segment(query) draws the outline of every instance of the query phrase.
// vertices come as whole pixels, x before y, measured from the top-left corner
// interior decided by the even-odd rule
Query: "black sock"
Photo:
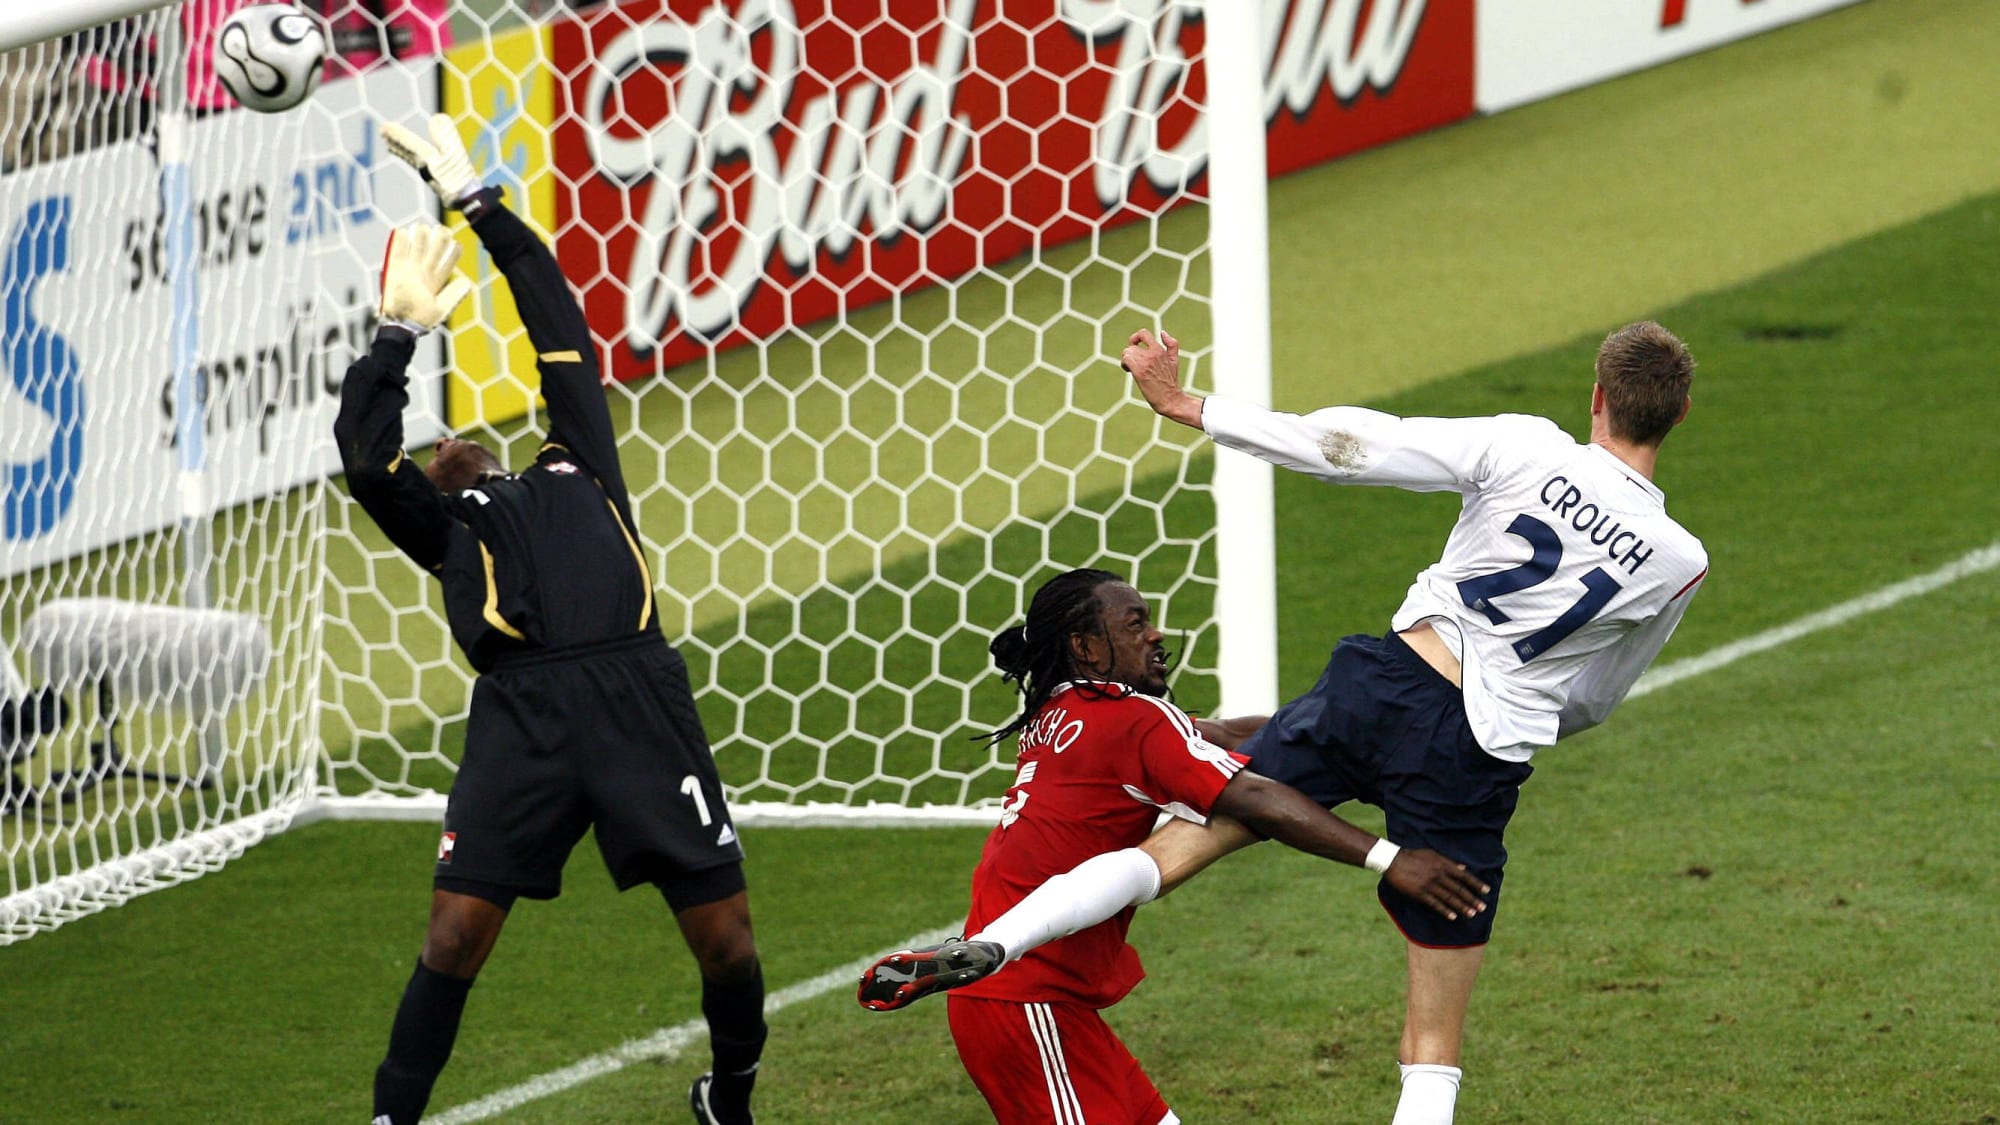
[[[392,1025],[388,1053],[376,1072],[374,1087],[374,1116],[379,1123],[385,1117],[390,1125],[416,1125],[427,1105],[433,1085],[451,1055],[467,995],[474,981],[452,977],[429,969],[419,960],[405,991]]]
[[[719,1120],[725,1124],[750,1121],[749,1101],[756,1079],[757,1067],[767,1035],[767,1027],[763,1017],[764,988],[760,965],[745,982],[726,984],[703,980],[702,1009],[709,1027],[713,1058],[713,1081],[709,1097]]]

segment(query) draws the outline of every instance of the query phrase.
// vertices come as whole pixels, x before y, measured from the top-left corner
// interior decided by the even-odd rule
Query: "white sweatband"
[[[1401,849],[1383,837],[1377,840],[1366,855],[1363,865],[1368,871],[1380,874],[1386,872]]]

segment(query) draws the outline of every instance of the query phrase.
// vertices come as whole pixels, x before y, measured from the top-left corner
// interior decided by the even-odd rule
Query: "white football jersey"
[[[1605,719],[1663,647],[1707,571],[1702,544],[1667,515],[1661,490],[1602,447],[1577,442],[1548,419],[1525,415],[1458,419],[1404,418],[1360,407],[1333,407],[1299,417],[1212,395],[1204,402],[1203,427],[1217,443],[1329,482],[1461,493],[1463,508],[1439,561],[1418,575],[1390,626],[1399,632],[1428,619],[1461,661],[1465,707],[1473,732],[1487,752],[1514,761]]]

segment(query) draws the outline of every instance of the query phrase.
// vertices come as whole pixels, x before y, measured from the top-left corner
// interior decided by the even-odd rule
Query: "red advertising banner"
[[[568,275],[582,282],[590,323],[614,340],[611,374],[624,380],[953,277],[1199,197],[1207,156],[1200,10],[1168,0],[635,0],[554,25],[558,254]],[[1473,0],[1269,0],[1266,100],[1272,174],[1291,171],[1468,116],[1473,110]],[[1249,18],[1249,3],[1215,6]]]

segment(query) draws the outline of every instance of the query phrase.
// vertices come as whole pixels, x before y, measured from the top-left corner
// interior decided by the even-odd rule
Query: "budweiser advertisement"
[[[1168,0],[633,0],[554,25],[558,257],[582,286],[589,320],[609,339],[615,378],[651,374],[716,349],[758,339],[1199,198],[1207,161],[1200,10]],[[1469,116],[1474,110],[1473,0],[1269,0],[1263,5],[1270,172],[1280,174]],[[1218,6],[1248,19],[1252,4]]]

